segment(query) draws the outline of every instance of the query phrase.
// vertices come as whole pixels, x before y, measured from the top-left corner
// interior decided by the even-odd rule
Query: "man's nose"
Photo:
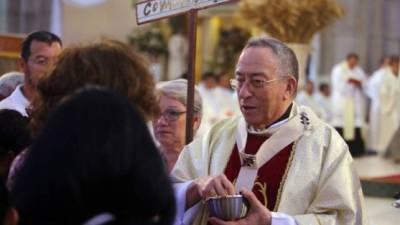
[[[250,88],[249,90],[249,85],[248,83],[244,83],[238,90],[238,93],[239,99],[242,98],[246,98],[251,96],[252,94]]]

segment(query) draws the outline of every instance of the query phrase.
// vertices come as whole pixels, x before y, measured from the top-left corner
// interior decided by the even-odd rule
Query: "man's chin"
[[[250,117],[244,116],[245,120],[247,124],[252,126],[255,127],[259,125],[257,124],[260,124],[258,120],[257,121],[254,117],[248,116]]]

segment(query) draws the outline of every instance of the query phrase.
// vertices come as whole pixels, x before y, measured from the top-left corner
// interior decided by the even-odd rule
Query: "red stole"
[[[287,166],[292,150],[292,145],[294,144],[290,144],[287,146],[259,169],[255,183],[252,190],[260,201],[270,210],[273,211],[277,200],[278,193],[280,189],[282,178],[284,177]],[[224,172],[228,179],[233,182],[237,179],[240,169],[241,165],[238,151],[236,143]],[[262,144],[267,138],[267,137],[250,134],[248,132],[247,142],[245,148],[245,153],[250,154],[256,154],[259,148]]]

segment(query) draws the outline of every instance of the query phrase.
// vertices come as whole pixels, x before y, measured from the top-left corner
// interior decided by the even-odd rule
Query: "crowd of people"
[[[64,225],[209,224],[217,225],[234,224],[292,225],[333,224],[366,224],[367,220],[359,178],[355,171],[351,155],[357,156],[363,153],[361,128],[364,123],[365,94],[371,98],[371,117],[380,122],[376,128],[371,122],[371,132],[391,126],[391,138],[378,136],[373,149],[377,151],[388,148],[397,131],[399,106],[396,102],[398,87],[397,77],[399,58],[391,57],[388,66],[383,67],[368,79],[358,65],[358,55],[350,54],[345,62],[334,67],[332,74],[332,96],[328,84],[320,84],[320,93],[314,97],[314,84],[308,80],[305,90],[297,91],[298,75],[298,62],[292,50],[280,41],[267,38],[252,38],[245,45],[235,67],[235,74],[232,80],[226,72],[218,76],[210,72],[205,73],[194,94],[194,109],[187,108],[187,80],[181,79],[155,83],[148,63],[140,54],[119,41],[104,39],[87,44],[63,48],[61,39],[48,31],[36,31],[26,36],[21,49],[21,73],[11,73],[0,77],[0,171],[0,223],[30,225],[35,224]],[[250,209],[245,217],[236,221],[226,221],[210,216],[204,201],[210,197],[240,194],[247,199]],[[187,111],[194,110],[193,124],[194,140],[188,144],[184,143]]]
[[[331,76],[332,82],[332,89],[325,83],[321,83],[318,94],[314,92],[314,85],[312,81],[308,80],[304,90],[299,92],[296,98],[296,102],[310,107],[321,118],[336,128],[349,146],[352,156],[374,155],[378,154],[384,156],[393,158],[395,162],[400,162],[400,156],[398,140],[400,134],[396,134],[400,123],[400,88],[399,65],[399,56],[395,55],[382,58],[379,68],[369,76],[363,70],[359,65],[359,58],[357,54],[353,53],[349,53],[344,61],[334,66]]]

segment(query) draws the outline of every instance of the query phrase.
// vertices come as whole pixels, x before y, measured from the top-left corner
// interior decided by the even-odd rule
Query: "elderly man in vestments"
[[[371,99],[369,135],[369,148],[383,154],[387,148],[399,125],[399,118],[398,103],[400,88],[398,80],[398,61],[396,64],[396,57],[394,56],[389,59],[389,65],[382,67],[373,74],[368,82],[368,94]]]
[[[332,102],[336,105],[332,108],[333,112],[331,123],[343,137],[348,145],[352,156],[359,156],[363,154],[365,150],[364,141],[361,134],[361,129],[365,123],[366,102],[365,95],[363,91],[363,86],[365,85],[366,77],[364,71],[358,65],[359,60],[358,55],[354,53],[347,54],[347,56],[345,61],[334,66],[331,77],[332,81]]]
[[[219,225],[231,224],[296,225],[328,224],[332,225],[365,224],[365,213],[363,209],[363,196],[359,180],[355,172],[352,158],[345,143],[336,130],[318,118],[309,108],[296,105],[293,101],[296,93],[298,74],[298,62],[292,50],[277,40],[265,38],[250,39],[243,50],[236,66],[235,77],[232,81],[238,95],[242,116],[224,120],[218,123],[205,135],[185,147],[172,172],[175,183],[178,207],[176,224],[189,224],[204,225],[208,223]],[[222,196],[240,193],[249,201],[250,209],[245,217],[236,221],[223,221],[209,216],[208,210],[201,200],[216,195]]]

